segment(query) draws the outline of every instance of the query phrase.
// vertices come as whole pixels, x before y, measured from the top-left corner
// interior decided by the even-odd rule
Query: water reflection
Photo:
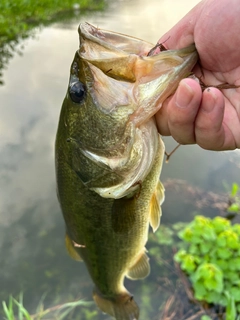
[[[104,28],[136,36],[155,43],[162,34],[167,30],[198,1],[188,1],[180,2],[175,0],[167,1],[158,1],[133,0],[114,2],[107,11],[91,15],[74,17],[66,23],[61,22],[40,31],[35,39],[27,39],[22,42],[25,47],[23,56],[15,56],[4,74],[5,86],[0,87],[1,102],[0,135],[0,254],[1,268],[0,281],[1,285],[0,300],[7,300],[9,294],[17,295],[23,289],[26,304],[33,312],[43,293],[47,291],[46,306],[78,298],[91,299],[92,283],[88,276],[84,265],[71,260],[66,254],[64,244],[64,226],[55,193],[55,183],[53,153],[53,147],[59,113],[68,82],[69,70],[73,55],[78,47],[77,27],[80,21],[86,21]],[[214,153],[202,150],[196,146],[181,147],[177,153],[163,169],[163,182],[168,178],[183,179],[206,190],[222,190],[222,180],[226,180],[230,184],[234,181],[240,182],[236,173],[239,168],[239,152]],[[142,319],[158,319],[159,307],[171,289],[165,281],[169,276],[170,267],[160,268],[156,257],[151,257],[152,274],[145,281],[138,284],[127,281],[126,286],[134,295],[142,311]],[[188,220],[193,208],[182,205],[179,193],[173,197],[172,189],[167,189],[165,202],[163,206],[163,223],[171,223],[180,220]],[[176,144],[169,138],[164,138],[169,151]],[[105,319],[107,318],[95,312],[92,308],[92,319]],[[169,257],[162,252],[161,257],[168,261]]]

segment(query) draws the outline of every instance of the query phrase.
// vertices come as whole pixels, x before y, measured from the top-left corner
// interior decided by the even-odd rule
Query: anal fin
[[[126,275],[129,278],[133,280],[140,279],[144,278],[148,276],[150,272],[149,258],[145,252],[145,248],[144,251],[139,257],[135,263],[128,271]]]
[[[82,259],[80,255],[76,250],[74,247],[74,243],[70,238],[67,233],[65,236],[65,243],[68,253],[72,259],[73,258],[74,260],[81,261],[82,261]]]
[[[150,205],[150,224],[154,232],[157,230],[160,224],[161,217],[162,213],[161,208],[161,204],[163,203],[164,199],[164,188],[161,182],[159,180],[155,191],[154,193],[153,193]]]

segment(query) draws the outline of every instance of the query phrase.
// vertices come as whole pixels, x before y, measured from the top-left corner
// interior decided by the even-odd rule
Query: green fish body
[[[100,309],[119,320],[130,320],[139,319],[139,308],[131,295],[124,286],[124,278],[137,279],[146,277],[151,272],[145,247],[148,237],[149,223],[156,230],[160,224],[161,206],[164,199],[164,188],[159,180],[164,154],[164,145],[158,133],[153,115],[159,110],[163,101],[174,92],[180,80],[188,75],[198,58],[194,45],[184,49],[164,51],[154,56],[147,56],[153,45],[139,39],[108,31],[98,29],[89,24],[85,23],[79,26],[80,47],[75,56],[71,67],[69,86],[61,111],[56,141],[56,171],[58,196],[66,225],[66,245],[71,256],[77,260],[83,260],[95,285],[93,297]]]

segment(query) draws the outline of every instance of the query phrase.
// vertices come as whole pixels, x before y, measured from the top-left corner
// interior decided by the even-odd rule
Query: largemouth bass
[[[148,238],[149,223],[156,230],[159,226],[161,214],[161,205],[164,198],[164,188],[159,180],[164,154],[164,145],[158,133],[153,115],[157,112],[164,100],[175,91],[180,80],[188,75],[198,58],[194,45],[184,49],[164,51],[154,56],[147,56],[153,45],[136,38],[96,28],[88,23],[84,23],[79,26],[80,46],[75,55],[71,68],[68,89],[62,107],[56,139],[56,170],[58,195],[66,226],[66,245],[71,256],[77,260],[83,260],[95,285],[93,297],[100,309],[119,320],[130,320],[139,319],[139,309],[132,296],[124,286],[124,278],[137,279],[144,278],[149,274],[150,268],[145,246]]]

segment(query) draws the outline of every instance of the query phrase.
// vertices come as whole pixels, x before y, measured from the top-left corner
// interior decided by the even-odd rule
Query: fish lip
[[[78,30],[80,41],[80,47],[81,45],[81,37],[88,40],[92,41],[100,45],[112,50],[116,50],[123,52],[140,55],[147,56],[148,51],[147,50],[152,48],[153,44],[149,42],[136,37],[134,37],[117,32],[113,32],[105,29],[100,29],[87,22],[79,23]],[[127,42],[134,42],[137,44],[143,44],[143,47],[139,46],[131,47],[131,50],[128,50]],[[119,38],[113,42],[113,36]],[[124,50],[121,44],[121,42],[124,42]],[[144,47],[141,51],[140,49]]]
[[[120,33],[98,28],[87,22],[79,23],[78,29],[80,44],[80,50],[83,42],[81,38],[84,40],[88,40],[106,48],[115,51],[124,52],[130,54],[135,54],[139,56],[147,57],[151,58],[156,56],[160,54],[162,55],[165,53],[169,54],[173,54],[177,53],[182,57],[188,55],[192,52],[197,51],[194,43],[185,48],[179,49],[169,49],[165,51],[162,51],[152,56],[148,56],[148,52],[146,48],[142,52],[138,46],[131,46],[131,50],[129,52],[127,44],[129,40],[132,44],[132,42],[136,42],[136,44],[141,44],[147,45],[148,49],[151,49],[155,46],[149,42],[144,40],[144,41],[139,38],[133,37]],[[113,41],[113,36],[117,37],[117,41]],[[124,42],[124,47],[119,43]]]

